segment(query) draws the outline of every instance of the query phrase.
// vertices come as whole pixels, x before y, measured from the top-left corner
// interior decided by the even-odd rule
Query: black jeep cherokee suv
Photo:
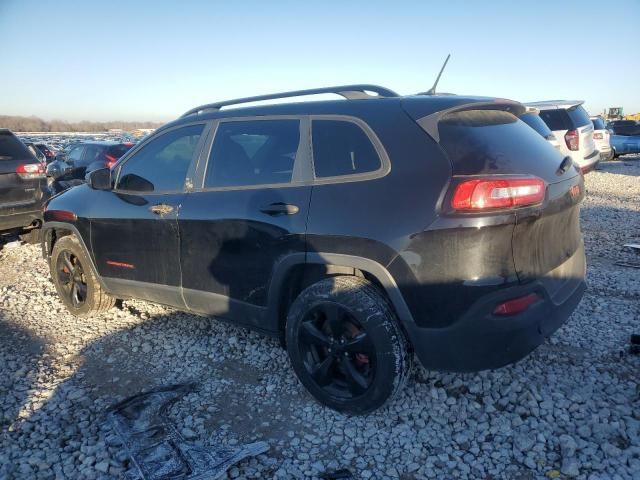
[[[42,204],[48,197],[48,190],[46,185],[44,164],[39,161],[24,143],[19,140],[12,132],[7,129],[0,128],[0,238],[7,234],[20,235],[23,240],[32,243],[40,243],[39,228],[42,222]]]
[[[60,298],[76,316],[108,310],[118,298],[138,298],[205,315],[214,315],[282,338],[294,369],[303,385],[322,403],[344,412],[363,413],[379,407],[401,389],[409,371],[413,351],[427,369],[470,371],[499,367],[524,357],[567,320],[584,293],[585,257],[579,222],[579,206],[585,191],[580,171],[517,117],[526,111],[520,103],[501,99],[422,95],[402,97],[389,90],[371,85],[352,85],[241,99],[200,106],[161,128],[124,155],[113,168],[91,172],[88,183],[57,196],[46,206],[43,247]],[[339,93],[347,99],[224,109],[231,104],[328,92]]]

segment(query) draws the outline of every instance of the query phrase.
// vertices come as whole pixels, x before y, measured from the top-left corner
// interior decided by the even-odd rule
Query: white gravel
[[[640,270],[615,265],[615,261],[640,262],[640,256],[623,249],[623,243],[640,242],[640,160],[639,156],[608,163],[586,177],[588,195],[582,214],[589,266],[587,294],[569,322],[538,350],[514,366],[476,374],[441,374],[416,368],[403,394],[391,405],[367,417],[347,417],[317,405],[294,377],[286,356],[276,342],[240,328],[138,301],[125,301],[123,308],[92,319],[77,319],[66,313],[57,298],[38,247],[12,243],[0,251],[0,478],[117,478],[127,467],[123,452],[106,445],[102,417],[105,407],[144,388],[188,381],[198,382],[200,389],[175,405],[170,415],[186,437],[202,445],[264,440],[273,446],[267,453],[241,463],[229,471],[229,478],[315,478],[327,468],[349,468],[361,479],[402,478],[532,479],[537,478],[640,479],[640,357],[624,353],[629,334],[640,331]]]

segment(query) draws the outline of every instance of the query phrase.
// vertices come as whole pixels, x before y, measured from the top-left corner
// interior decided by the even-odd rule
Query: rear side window
[[[263,185],[288,183],[292,182],[294,167],[300,142],[300,121],[295,119],[284,119],[280,120],[255,120],[223,122],[218,126],[212,147],[205,178],[205,188]]]
[[[521,120],[532,128],[544,138],[547,139],[553,134],[545,122],[540,118],[538,114],[534,113],[526,113],[520,117]]]
[[[571,122],[566,110],[560,110],[555,109],[551,110],[540,110],[540,117],[547,125],[552,131],[565,130],[572,129]]]
[[[591,121],[589,116],[585,109],[580,105],[579,105],[566,110],[569,116],[573,125],[572,128],[582,127],[586,125],[590,125]]]
[[[597,119],[592,119],[592,123],[594,127],[595,130],[601,130],[605,129],[605,125],[603,120],[599,118],[595,118]]]
[[[25,159],[31,159],[33,156],[22,142],[12,134],[7,132],[8,133],[0,133],[0,161],[6,160]]]
[[[120,170],[118,189],[130,191],[149,192],[165,192],[182,190],[186,179],[187,172],[196,150],[204,125],[200,124],[175,129],[160,135],[152,139],[125,162]]]
[[[313,159],[316,178],[322,178],[361,174],[376,171],[381,168],[381,160],[371,140],[361,127],[352,122],[339,120],[312,120]]]
[[[97,145],[86,145],[85,148],[85,152],[81,162],[76,162],[76,166],[87,166],[96,161],[101,160],[106,148],[105,146]]]

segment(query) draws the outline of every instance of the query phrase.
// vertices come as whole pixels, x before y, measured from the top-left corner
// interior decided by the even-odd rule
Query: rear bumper
[[[587,173],[595,169],[601,158],[600,151],[595,149],[589,156],[582,158],[574,159],[574,161],[578,166],[583,173]]]
[[[462,372],[497,368],[520,360],[532,351],[561,326],[565,323],[581,300],[586,287],[585,280],[586,267],[584,249],[583,245],[563,264],[542,278],[527,284],[498,291],[477,301],[461,319],[446,328],[421,328],[414,324],[404,324],[419,361],[428,369]],[[492,314],[496,305],[505,300],[526,295],[534,291],[541,299],[519,315],[499,317]]]
[[[34,211],[20,212],[7,215],[0,212],[0,233],[8,230],[12,230],[31,226],[35,224],[42,224],[42,213],[39,209]]]

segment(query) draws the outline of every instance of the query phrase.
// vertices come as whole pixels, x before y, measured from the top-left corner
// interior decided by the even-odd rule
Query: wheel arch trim
[[[353,255],[319,252],[310,253],[294,253],[283,258],[277,265],[274,271],[269,292],[269,305],[276,328],[278,324],[278,315],[280,295],[286,286],[286,277],[293,267],[303,264],[315,264],[354,268],[372,275],[383,287],[401,323],[414,323],[413,317],[393,277],[385,267],[374,260]]]
[[[51,241],[51,232],[55,229],[68,230],[78,239],[88,258],[90,263],[90,267],[92,270],[101,287],[105,292],[109,292],[102,278],[99,274],[90,250],[88,249],[84,239],[75,225],[68,223],[56,221],[50,221],[44,223],[42,227],[42,253],[45,260],[49,258],[52,250]]]

